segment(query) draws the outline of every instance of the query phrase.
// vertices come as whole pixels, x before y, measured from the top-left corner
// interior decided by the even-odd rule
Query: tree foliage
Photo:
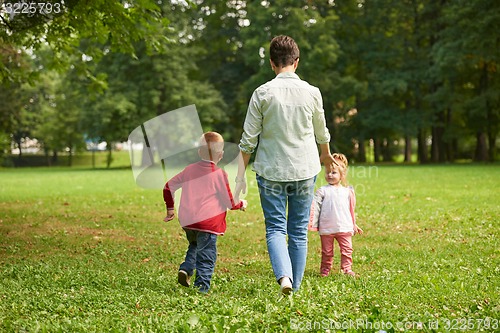
[[[273,36],[289,34],[298,42],[301,52],[298,73],[302,78],[319,87],[323,95],[325,112],[333,138],[332,147],[358,161],[366,161],[369,154],[377,161],[392,161],[397,154],[403,154],[405,161],[438,162],[460,159],[495,160],[500,118],[499,42],[500,6],[496,1],[426,0],[266,1],[218,0],[176,1],[94,1],[91,6],[84,2],[69,0],[60,13],[28,16],[0,14],[0,76],[2,83],[0,113],[0,129],[14,140],[36,134],[46,149],[56,150],[77,148],[84,138],[111,143],[125,139],[130,130],[156,115],[191,104],[196,104],[203,126],[223,133],[227,140],[238,141],[249,98],[255,88],[274,76],[269,64],[268,45]]]
[[[100,0],[89,2],[74,0],[48,2],[52,6],[43,8],[37,7],[34,13],[15,13],[15,5],[20,1],[5,1],[0,12],[0,45],[6,45],[5,50],[14,50],[18,54],[35,52],[43,47],[49,47],[52,52],[50,60],[47,64],[49,69],[66,70],[69,66],[78,67],[85,71],[85,58],[90,58],[98,60],[102,57],[105,45],[108,51],[134,54],[134,43],[138,41],[144,41],[150,51],[163,49],[165,42],[165,37],[162,33],[168,23],[168,19],[162,16],[161,9],[154,1],[148,0],[116,1]],[[0,77],[3,82],[14,82],[27,79],[40,72],[36,68],[27,72],[25,67],[18,64],[17,59],[7,52],[2,54],[2,60],[0,64]],[[68,58],[68,55],[77,55],[77,58]],[[82,43],[83,40],[91,42]]]

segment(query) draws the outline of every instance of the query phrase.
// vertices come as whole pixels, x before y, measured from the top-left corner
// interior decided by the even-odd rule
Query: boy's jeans
[[[261,203],[264,214],[266,226],[266,237],[268,250],[272,267],[277,281],[286,276],[292,280],[292,287],[296,292],[299,288],[302,281],[306,264],[308,224],[311,204],[313,199],[315,182],[316,177],[301,181],[281,182],[271,181],[257,175],[257,179]],[[286,212],[288,204],[288,220]]]
[[[194,284],[201,292],[208,292],[212,276],[214,271],[217,254],[216,243],[217,239],[217,235],[200,231],[192,230],[184,228],[189,245],[184,262],[180,265],[179,269],[186,271],[189,276],[193,275],[195,268],[196,270],[196,278]]]

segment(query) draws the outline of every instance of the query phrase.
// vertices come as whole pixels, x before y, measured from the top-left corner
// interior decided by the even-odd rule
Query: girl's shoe
[[[347,275],[354,277],[356,277],[356,273],[354,271],[350,270],[349,271],[345,271],[344,274]]]
[[[329,270],[321,270],[320,275],[321,277],[325,277],[329,275]]]

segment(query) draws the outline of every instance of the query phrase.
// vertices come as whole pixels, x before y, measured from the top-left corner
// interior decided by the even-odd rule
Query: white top
[[[352,202],[356,199],[350,197],[355,195],[352,189],[342,186],[325,185],[319,188],[316,192],[314,198],[314,219],[317,219],[319,234],[323,235],[339,233],[350,233],[354,234],[354,225],[355,221],[354,216],[354,208]]]
[[[330,135],[326,125],[324,114],[322,97],[319,89],[302,80],[294,72],[285,72],[279,74],[272,80],[262,85],[255,90],[250,100],[239,146],[242,151],[251,155],[257,147],[253,169],[256,173],[266,179],[274,181],[296,181],[312,178],[320,172],[321,168],[317,144],[329,143]]]

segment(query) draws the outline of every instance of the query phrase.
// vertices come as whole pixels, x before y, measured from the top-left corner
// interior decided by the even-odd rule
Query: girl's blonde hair
[[[332,156],[335,161],[345,164],[344,165],[346,169],[348,166],[348,161],[345,155],[340,153],[333,153]]]
[[[336,153],[332,154],[334,162],[334,163],[333,167],[339,171],[341,176],[341,180],[340,181],[342,185],[346,186],[348,185],[347,181],[348,161],[345,155],[340,153]]]

